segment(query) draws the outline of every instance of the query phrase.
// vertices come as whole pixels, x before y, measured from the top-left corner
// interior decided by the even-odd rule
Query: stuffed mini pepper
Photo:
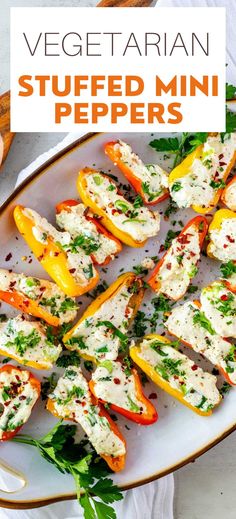
[[[196,352],[201,354],[220,370],[227,382],[234,385],[236,384],[236,361],[235,346],[216,332],[214,321],[214,327],[206,316],[198,302],[187,302],[182,305],[173,309],[165,324],[169,332],[181,340],[185,344],[190,347]]]
[[[27,321],[23,316],[19,315],[17,317],[9,319],[8,321],[0,323],[0,354],[11,358],[22,364],[38,369],[51,369],[59,356],[62,349],[60,345],[57,345],[52,335],[47,333],[47,329],[38,321]]]
[[[28,277],[23,274],[18,274],[0,268],[0,299],[23,312],[44,320],[49,324],[56,327],[74,320],[76,316],[78,307],[74,298],[67,297],[63,291],[55,284],[49,281],[33,277]]]
[[[155,292],[164,294],[171,299],[176,301],[184,295],[189,285],[191,280],[197,274],[197,264],[200,257],[200,253],[208,227],[207,221],[204,217],[198,216],[187,223],[187,224],[176,238],[172,242],[171,246],[161,259],[157,264],[148,282],[150,286]]]
[[[49,397],[47,408],[54,415],[61,418],[71,420],[81,425],[89,440],[98,454],[105,460],[111,469],[115,472],[121,471],[125,467],[126,445],[125,441],[118,428],[109,415],[101,405],[96,402],[89,389],[88,383],[79,368],[70,365],[65,371],[63,376],[59,380],[55,389]]]
[[[213,219],[209,227],[209,239],[210,241],[207,248],[207,252],[208,256],[214,259],[217,259],[225,263],[229,261],[236,261],[236,213],[233,212],[227,209],[220,209],[214,214]]]
[[[205,416],[210,415],[214,407],[220,403],[221,397],[216,385],[216,377],[204,371],[185,355],[177,350],[168,339],[162,336],[152,334],[145,337],[139,345],[131,347],[130,352],[131,357],[136,364],[150,377],[153,382],[159,386],[165,391],[198,414]]]
[[[224,189],[222,193],[221,199],[222,201],[230,210],[235,211],[236,211],[236,176],[234,176]]]
[[[121,414],[130,420],[142,425],[150,425],[157,421],[158,416],[155,408],[151,402],[144,395],[140,379],[136,369],[130,369],[118,361],[110,361],[106,360],[98,365],[89,383],[90,390],[99,402],[108,404],[111,409]]]
[[[182,161],[169,175],[169,187],[171,196],[179,207],[192,207],[197,213],[208,213],[216,206],[219,200],[227,178],[236,160],[236,133],[231,133],[224,137],[223,143],[220,134],[209,134],[205,143],[199,146]]]
[[[148,205],[153,205],[162,201],[169,196],[168,185],[168,175],[161,167],[156,164],[149,164],[145,165],[141,159],[133,151],[130,145],[120,140],[113,142],[108,142],[105,146],[105,152],[113,162],[120,169],[137,193],[141,195],[143,202]]]
[[[137,311],[141,303],[144,292],[142,280],[133,273],[127,273],[122,275],[88,307],[83,315],[76,325],[64,336],[63,341],[67,349],[76,350],[83,357],[89,360],[96,362],[103,360],[116,360],[120,350],[125,350],[127,345],[128,339],[126,334],[127,330]]]
[[[75,200],[69,200],[59,203],[56,208],[57,210],[56,221],[59,227],[64,230],[69,232],[76,244],[83,249],[85,253],[90,255],[93,262],[99,265],[106,265],[122,250],[122,246],[119,240],[103,227],[99,221],[91,212],[89,213],[87,208],[81,203],[79,203]]]
[[[29,418],[33,408],[40,395],[40,382],[28,371],[24,370],[8,364],[0,368],[0,403],[1,407],[0,426],[0,441],[4,441],[9,440],[16,435]]]
[[[222,281],[216,281],[204,288],[201,292],[201,296],[200,298],[202,310],[216,332],[223,337],[229,337],[236,338],[236,294]]]
[[[85,168],[79,172],[77,185],[80,196],[84,204],[92,209],[93,212],[101,218],[101,223],[115,236],[124,243],[132,247],[141,247],[145,244],[147,239],[158,234],[160,226],[160,217],[158,212],[152,212],[147,208],[128,201],[124,197],[119,191],[115,182],[107,175],[95,170],[89,168]]]
[[[46,219],[41,217],[36,211],[21,206],[17,206],[14,211],[14,218],[19,231],[45,270],[62,290],[70,297],[80,296],[90,290],[97,284],[99,277],[90,256],[85,253],[73,240],[68,232],[63,233],[54,228]]]

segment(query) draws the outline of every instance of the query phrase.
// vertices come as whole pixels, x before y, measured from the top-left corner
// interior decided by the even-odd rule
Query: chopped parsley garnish
[[[89,279],[93,277],[93,265],[91,262],[88,266],[83,268],[83,271],[86,277]]]
[[[128,337],[119,330],[114,324],[109,321],[98,321],[95,327],[104,326],[112,331],[113,338],[116,337],[118,337],[119,338],[122,350],[125,350],[127,346],[128,342]]]
[[[168,205],[164,213],[164,217],[167,218],[169,218],[171,214],[173,214],[177,212],[178,211],[178,207],[176,203],[172,200],[170,200]]]
[[[193,134],[187,132],[183,132],[180,138],[176,137],[155,139],[148,144],[158,152],[167,152],[175,155],[173,167],[174,168],[189,154],[206,141],[207,137],[207,132],[197,132]]]
[[[216,334],[210,322],[204,314],[204,313],[197,309],[195,310],[194,311],[193,322],[194,324],[198,324],[205,329],[212,335]]]
[[[156,310],[162,312],[169,312],[171,309],[172,304],[166,296],[162,294],[161,294],[157,297],[153,298],[151,302],[155,309]]]
[[[128,403],[129,401],[130,410],[135,413],[140,413],[140,409],[138,405],[136,404],[135,403],[129,396],[130,395],[127,395]]]
[[[58,367],[62,367],[65,368],[69,366],[79,366],[80,364],[80,358],[77,352],[75,351],[68,351],[62,355],[57,359],[56,364]]]
[[[224,299],[223,301],[221,297],[220,300],[214,301],[212,301],[212,304],[216,306],[217,310],[225,316],[235,316],[236,314],[236,307],[234,306],[235,300],[234,294],[230,292],[229,291],[225,297],[225,301]]]
[[[97,286],[93,291],[87,294],[88,295],[93,299],[95,299],[108,288],[108,285],[106,281],[105,280],[98,284]]]
[[[220,180],[216,181],[212,180],[210,182],[210,186],[214,189],[220,189],[225,187],[226,185],[227,184],[223,181],[225,180]]]
[[[63,300],[61,304],[58,304],[58,299],[61,299],[60,298],[53,296],[55,297],[47,298],[42,297],[38,305],[45,307],[49,307],[50,311],[53,316],[60,317],[60,314],[65,314],[67,311],[72,310],[76,310],[78,307],[75,301],[71,298],[67,297]]]
[[[188,290],[187,288],[187,293],[191,293],[189,294],[197,292],[198,288],[198,286],[194,285],[189,285]]]
[[[74,346],[78,347],[78,348],[83,350],[88,348],[84,341],[83,337],[77,336],[73,337],[71,337],[67,342],[68,345],[70,346]]]
[[[88,372],[92,372],[93,370],[93,363],[91,361],[87,360],[85,360],[84,363],[84,367]]]
[[[176,238],[179,235],[180,231],[175,231],[171,229],[169,229],[166,235],[166,237],[164,243],[164,250],[168,250],[170,247],[172,243],[172,240]]]
[[[224,382],[222,386],[219,390],[220,394],[223,396],[229,392],[230,390],[231,388],[232,390],[232,386],[226,382]]]
[[[57,383],[57,376],[55,372],[54,372],[49,376],[47,377],[43,377],[43,380],[41,384],[41,396],[42,400],[46,400],[49,394],[53,392],[56,387]]]
[[[148,273],[148,269],[144,267],[140,264],[141,265],[134,265],[133,267],[133,271],[138,275],[147,275]]]
[[[0,323],[6,322],[7,320],[7,315],[5,314],[0,314]]]
[[[5,346],[7,347],[5,348],[15,348],[16,352],[22,357],[23,357],[27,349],[31,349],[35,347],[40,343],[41,339],[39,333],[34,329],[27,335],[25,335],[23,331],[19,331],[16,336],[12,340],[7,342]]]
[[[224,278],[229,278],[231,275],[236,274],[236,262],[235,262],[232,260],[231,260],[226,263],[221,265],[220,267],[221,273]]]
[[[144,312],[139,310],[136,315],[134,321],[134,327],[133,325],[134,334],[136,337],[140,337],[144,336],[147,328],[147,325],[144,323],[148,320]]]
[[[137,195],[133,203],[133,205],[135,209],[139,208],[143,206],[143,201],[141,196],[139,195]]]
[[[177,192],[183,188],[182,184],[180,183],[182,182],[176,181],[176,183],[175,181],[171,187],[171,191],[173,192]]]
[[[226,96],[226,100],[232,99],[235,98],[236,94],[236,86],[226,83],[226,87],[225,91],[226,90],[225,94]]]
[[[201,409],[203,408],[205,403],[207,402],[207,398],[203,395],[202,397],[199,405],[195,406],[196,408]],[[208,410],[210,407],[209,405]]]

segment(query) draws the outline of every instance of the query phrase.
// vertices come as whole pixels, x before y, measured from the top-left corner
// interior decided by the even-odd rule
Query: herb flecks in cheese
[[[216,258],[225,263],[231,260],[236,260],[236,218],[226,218],[222,220],[221,225],[219,229],[214,229],[210,230],[209,235],[210,240],[209,247],[209,253],[213,255]]]
[[[0,426],[0,441],[5,431],[6,432],[11,432],[25,423],[28,419],[31,413],[33,407],[38,397],[38,393],[34,387],[31,384],[29,379],[30,375],[28,371],[16,369],[12,369],[11,371],[3,370],[0,373],[0,403],[1,407]]]
[[[226,287],[224,283],[219,281],[216,281],[209,286],[203,289],[201,293],[201,301],[202,309],[206,316],[214,327],[217,333],[223,337],[232,337],[236,338],[236,295]]]
[[[170,345],[158,341],[154,339],[144,339],[140,346],[139,357],[153,367],[157,374],[163,379],[174,389],[180,392],[184,400],[191,405],[203,411],[207,412],[219,403],[220,397],[216,384],[216,377],[204,371],[185,355]]]
[[[197,269],[196,265],[200,257],[200,251],[199,234],[197,226],[193,224],[184,232],[180,234],[177,238],[173,239],[170,249],[166,253],[164,260],[157,273],[156,278],[160,285],[158,292],[162,293],[175,300],[179,299],[186,291],[192,278],[197,274]]]
[[[155,164],[149,164],[145,165],[141,159],[133,152],[130,145],[120,140],[119,142],[115,144],[115,149],[119,151],[121,155],[121,159],[132,171],[134,176],[138,178],[142,183],[142,190],[145,196],[146,202],[151,202],[156,199],[161,197],[164,193],[168,187],[168,175],[159,165]]]
[[[199,158],[195,158],[187,174],[179,178],[170,185],[170,191],[173,199],[179,207],[189,207],[193,205],[208,207],[214,198],[216,191],[220,188],[224,187],[224,178],[228,165],[232,159],[236,148],[236,133],[231,133],[222,143],[220,134],[212,136],[208,136],[207,140],[203,146],[202,154]]]
[[[43,244],[48,245],[50,239],[51,240],[58,245],[66,253],[68,269],[77,282],[82,285],[87,285],[90,279],[94,277],[96,273],[90,255],[86,254],[83,249],[71,240],[71,236],[69,232],[63,232],[59,231],[44,218],[43,218],[35,211],[25,207],[24,212],[25,216],[31,219],[34,223],[32,231],[36,240]]]
[[[117,252],[117,244],[115,241],[99,231],[94,223],[85,216],[86,207],[81,203],[74,206],[70,206],[69,210],[63,210],[58,214],[56,216],[56,220],[59,227],[69,232],[75,242],[75,239],[78,244],[86,253],[92,255],[99,264],[104,263],[107,258],[110,257],[114,260],[114,256]]]
[[[203,355],[214,365],[219,367],[230,374],[231,381],[236,382],[236,362],[232,353],[233,345],[218,334],[216,333],[215,326],[216,324],[214,320],[214,328],[209,320],[202,311],[203,309],[199,310],[198,306],[191,302],[187,302],[173,309],[165,324],[170,333],[189,344],[197,353],[201,353]]]
[[[80,353],[102,360],[115,360],[119,352],[119,348],[125,347],[127,343],[126,335],[130,320],[134,311],[130,305],[131,298],[133,297],[133,286],[129,287],[122,286],[116,291],[114,295],[104,302],[92,316],[82,321],[74,331],[73,335],[66,344],[69,349],[76,350]]]
[[[70,365],[65,371],[64,375],[60,378],[54,391],[49,397],[53,401],[55,410],[61,418],[71,419],[80,424],[97,453],[101,455],[106,455],[115,457],[125,455],[125,446],[121,439],[111,430],[110,425],[107,418],[100,416],[100,410],[98,406],[93,404],[90,391],[87,382],[79,368]]]
[[[55,361],[56,361],[62,349],[59,345],[55,345],[53,341],[47,336],[44,326],[39,322],[28,321],[23,318],[24,317],[20,315],[15,318],[10,319],[6,322],[0,323],[0,350],[7,356],[18,359],[21,363],[26,365],[30,362],[34,362],[36,368],[39,364],[42,369],[50,369]]]
[[[78,307],[74,298],[67,297],[64,293],[55,283],[45,280],[33,277],[28,277],[23,274],[19,274],[8,271],[4,269],[0,269],[0,291],[7,292],[14,294],[14,292],[18,292],[24,297],[37,302],[42,308],[50,314],[59,318],[59,324],[67,323],[75,319]]]
[[[99,364],[92,376],[92,379],[95,384],[94,389],[96,397],[109,404],[113,404],[123,409],[140,414],[141,416],[146,410],[144,404],[137,397],[137,391],[135,385],[135,379],[132,373],[127,374],[127,368],[117,361],[105,361]]]
[[[109,178],[97,172],[92,172],[86,176],[87,188],[90,197],[107,215],[117,228],[130,235],[138,243],[143,241],[150,237],[157,235],[160,227],[160,217],[158,212],[151,211],[146,207],[141,207],[135,208],[133,204],[125,199],[121,194],[119,194],[116,186]],[[114,185],[114,190],[109,188]]]

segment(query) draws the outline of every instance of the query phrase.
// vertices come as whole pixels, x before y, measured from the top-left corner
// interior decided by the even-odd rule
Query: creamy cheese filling
[[[212,255],[218,259],[223,262],[227,262],[230,260],[236,260],[236,218],[224,218],[221,223],[220,229],[209,230],[210,239],[209,250]]]
[[[98,398],[110,404],[114,404],[122,408],[132,412],[141,414],[145,413],[146,409],[145,405],[137,397],[137,390],[135,386],[135,380],[133,374],[129,371],[127,374],[127,368],[117,361],[107,361],[107,360],[99,364],[92,376],[92,379],[95,383],[94,389],[97,397]]]
[[[133,204],[125,199],[122,195],[118,194],[115,184],[98,172],[94,172],[86,176],[87,188],[90,197],[107,215],[117,228],[130,235],[136,242],[141,242],[152,236],[154,236],[158,233],[160,226],[160,217],[158,212],[151,211],[146,207],[141,207],[135,208]]]
[[[69,211],[63,210],[58,214],[56,216],[56,220],[59,227],[68,231],[74,240],[76,239],[80,243],[80,247],[88,254],[92,254],[98,264],[102,264],[110,256],[113,260],[117,250],[117,245],[115,241],[99,231],[94,223],[86,218],[85,214],[86,207],[81,203],[74,206],[71,206]]]
[[[14,302],[14,292],[18,292],[23,296],[25,296],[30,299],[37,302],[42,308],[50,314],[59,318],[59,323],[61,324],[69,322],[75,319],[78,307],[74,298],[68,297],[64,294],[56,284],[49,281],[33,277],[28,277],[23,274],[19,274],[8,271],[4,269],[0,269],[0,290],[3,291],[12,292],[12,305]]]
[[[121,456],[125,454],[125,446],[121,439],[111,430],[108,419],[99,415],[100,410],[98,406],[92,403],[91,394],[87,382],[80,369],[70,365],[65,371],[64,375],[60,378],[54,391],[49,397],[54,403],[55,409],[59,416],[65,418],[69,418],[80,424],[87,435],[89,440],[98,454],[116,457]]]
[[[177,179],[171,184],[170,189],[172,197],[179,207],[189,207],[193,205],[208,207],[213,199],[216,192],[222,185],[226,170],[235,153],[236,145],[236,133],[231,133],[222,144],[220,134],[213,136],[209,136],[204,144],[203,149],[202,156],[194,160],[191,166],[189,173],[184,176]]]
[[[227,188],[225,192],[225,203],[228,208],[233,211],[236,211],[236,182],[233,182],[227,186]]]
[[[209,286],[203,289],[201,293],[201,299],[202,310],[210,322],[217,333],[223,337],[232,337],[236,338],[236,295],[232,292],[220,281],[216,281]]]
[[[36,240],[41,243],[47,245],[49,237],[54,243],[58,243],[67,256],[67,263],[69,271],[79,284],[83,285],[87,285],[90,279],[95,276],[96,272],[91,259],[89,255],[84,252],[73,240],[69,232],[63,232],[59,231],[49,223],[46,219],[41,217],[37,212],[29,208],[25,208],[24,211],[25,216],[31,219],[34,223],[32,231]]]
[[[234,345],[216,333],[210,322],[202,311],[193,302],[187,302],[182,305],[173,309],[165,324],[170,333],[192,346],[193,350],[203,355],[213,364],[220,367],[227,372],[234,383],[236,382],[236,363],[234,359]]]
[[[115,360],[118,355],[119,349],[122,345],[122,334],[125,339],[128,326],[134,310],[129,306],[130,300],[133,295],[131,289],[122,286],[115,294],[102,304],[96,312],[90,317],[81,322],[74,331],[72,338],[66,344],[68,348],[98,359]]]
[[[20,314],[15,318],[10,319],[6,322],[0,323],[0,350],[10,357],[17,357],[22,364],[26,364],[29,362],[34,362],[43,366],[43,369],[50,369],[62,350],[61,346],[56,346],[53,341],[48,338],[46,334],[45,329],[40,322],[26,321]]]
[[[186,231],[173,240],[170,248],[166,254],[163,262],[155,278],[159,281],[160,285],[158,292],[162,293],[175,300],[180,298],[186,291],[189,285],[191,279],[197,273],[197,269],[196,265],[200,257],[200,252],[199,235],[197,227],[195,225],[191,225]]]
[[[174,389],[180,391],[184,400],[193,406],[203,411],[207,411],[219,403],[220,397],[216,384],[216,377],[204,371],[185,355],[173,347],[153,339],[144,339],[140,346],[139,357],[152,366],[157,373]]]
[[[151,202],[157,198],[159,198],[168,187],[168,175],[159,165],[155,164],[149,164],[145,165],[141,159],[132,150],[130,145],[120,140],[119,142],[115,144],[115,148],[119,151],[121,155],[121,159],[132,171],[135,176],[142,181],[142,189],[145,195],[146,202]]]
[[[11,372],[3,371],[0,372],[0,405],[1,409],[0,424],[0,440],[2,437],[4,432],[8,432],[13,431],[25,423],[31,414],[32,408],[38,398],[38,394],[35,388],[33,388],[29,380],[29,372],[17,369],[13,369]]]

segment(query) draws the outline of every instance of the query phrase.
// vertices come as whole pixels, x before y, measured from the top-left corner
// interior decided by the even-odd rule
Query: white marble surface
[[[235,469],[236,465],[236,433],[233,434],[199,459],[178,471],[175,475],[176,488],[175,495],[175,519],[235,519],[236,515]],[[16,136],[9,155],[0,173],[0,203],[2,203],[12,190],[16,180],[18,172],[43,152],[50,148],[63,138],[64,134],[43,133],[45,134],[20,134]],[[71,5],[76,6],[95,5],[97,0],[37,0],[0,0],[0,91],[6,90],[9,86],[9,55],[8,40],[9,6],[33,6]],[[34,515],[32,510],[32,519]]]

